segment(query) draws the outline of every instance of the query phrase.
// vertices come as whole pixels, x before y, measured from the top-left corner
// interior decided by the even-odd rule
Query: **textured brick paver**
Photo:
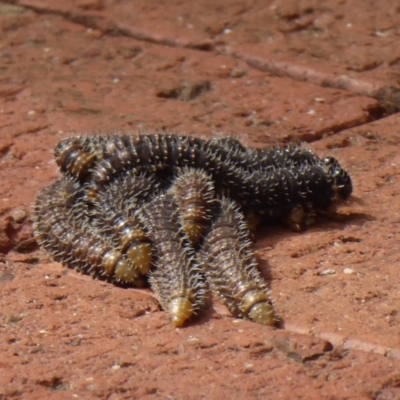
[[[0,398],[213,399],[225,398],[239,399],[400,399],[400,336],[399,332],[400,242],[400,164],[399,145],[400,9],[396,1],[373,2],[311,1],[215,1],[177,2],[79,0],[60,3],[48,0],[0,1],[0,354]],[[306,233],[295,234],[282,227],[264,227],[257,232],[256,250],[282,320],[282,329],[274,330],[248,322],[233,320],[219,303],[199,320],[183,329],[174,329],[148,290],[124,290],[66,270],[38,249],[32,237],[30,207],[38,191],[59,176],[51,155],[56,142],[77,132],[128,132],[139,129],[154,129],[203,135],[232,134],[249,144],[259,145],[294,140],[308,141],[317,154],[330,154],[339,159],[354,179],[354,198],[341,207],[342,220],[319,219]]]

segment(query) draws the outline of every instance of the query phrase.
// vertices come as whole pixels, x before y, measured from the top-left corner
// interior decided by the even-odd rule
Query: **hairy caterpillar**
[[[352,183],[349,175],[333,157],[318,158],[312,151],[293,145],[258,149],[245,147],[240,141],[230,137],[205,140],[188,136],[151,134],[131,136],[77,137],[60,141],[55,150],[55,159],[65,177],[42,191],[36,201],[34,215],[35,235],[39,243],[55,260],[80,271],[116,283],[138,286],[144,285],[147,277],[162,306],[170,315],[175,326],[180,326],[206,306],[207,283],[228,307],[233,315],[268,325],[274,325],[276,320],[268,289],[262,277],[251,249],[250,234],[243,215],[256,221],[283,221],[293,229],[300,231],[307,225],[314,212],[319,210],[331,212],[335,204],[351,195]]]
[[[39,244],[56,260],[67,266],[92,276],[116,282],[127,283],[137,286],[143,286],[143,281],[138,272],[120,251],[116,250],[112,243],[92,226],[85,204],[82,199],[83,195],[82,190],[78,183],[68,178],[63,178],[41,191],[37,198],[34,211],[34,233]]]
[[[138,220],[135,213],[143,204],[149,201],[153,194],[159,190],[159,184],[154,174],[148,173],[141,173],[135,170],[130,170],[125,176],[97,189],[90,186],[88,193],[89,197],[88,201],[93,203],[91,214],[93,221],[93,225],[97,227],[101,232],[112,240],[116,249],[126,256],[142,275],[146,275],[150,271],[152,258],[150,241]]]
[[[175,326],[180,326],[193,315],[197,313],[206,305],[206,286],[202,274],[202,269],[195,259],[193,249],[188,242],[179,224],[178,208],[171,195],[159,195],[147,204],[138,212],[138,216],[152,241],[156,257],[154,271],[150,272],[149,279],[150,285],[157,296],[163,309],[169,313]]]
[[[203,234],[210,222],[212,217],[212,213],[213,201],[215,197],[215,192],[213,182],[208,174],[204,170],[184,168],[179,170],[176,177],[173,181],[169,191],[173,196],[179,208],[179,220],[183,230],[193,245],[197,245]]]
[[[258,169],[254,171],[250,171],[239,168],[232,163],[223,160],[220,153],[214,150],[204,141],[189,137],[170,135],[159,135],[155,134],[134,137],[124,136],[110,138],[110,142],[106,146],[117,149],[114,153],[108,151],[106,156],[98,162],[93,171],[93,179],[95,183],[101,184],[112,180],[116,173],[125,173],[128,168],[145,167],[152,169],[165,169],[169,171],[174,167],[189,167],[203,169],[211,175],[215,183],[217,190],[239,202],[244,207],[262,206],[264,208],[274,207],[278,204],[310,204],[317,209],[327,207],[333,202],[341,198],[347,198],[352,190],[351,181],[348,175],[333,158],[319,160],[315,159],[312,164],[306,163],[294,168],[288,168]],[[338,196],[333,196],[334,187],[339,189],[334,192]],[[332,173],[333,163],[336,172]]]
[[[211,175],[220,194],[224,194],[238,201],[243,207],[252,209],[256,207],[267,213],[274,214],[271,210],[275,208],[278,215],[280,210],[277,205],[290,212],[294,206],[305,206],[317,209],[325,209],[335,202],[350,195],[352,190],[351,181],[348,175],[333,158],[320,159],[309,150],[301,150],[294,146],[278,149],[265,149],[257,152],[251,151],[246,152],[240,143],[231,138],[228,142],[221,139],[207,141],[187,136],[151,134],[153,135],[123,136],[110,136],[86,147],[96,147],[96,160],[90,177],[96,185],[101,186],[129,170],[137,168],[162,171],[167,175],[172,174],[174,167],[190,167],[204,170]],[[238,163],[233,156],[228,154],[232,149],[238,154],[244,154],[242,162]],[[246,154],[253,154],[253,161],[246,161]],[[329,165],[335,164],[334,173]],[[225,146],[228,150],[224,151]]]
[[[256,322],[271,326],[275,325],[276,319],[269,295],[269,291],[261,274],[251,248],[251,243],[248,229],[243,215],[237,205],[227,198],[222,198],[210,231],[206,237],[200,253],[200,258],[204,265],[206,275],[212,289],[227,306],[234,316],[249,319]]]

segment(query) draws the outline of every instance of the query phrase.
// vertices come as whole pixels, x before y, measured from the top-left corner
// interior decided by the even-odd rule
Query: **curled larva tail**
[[[61,172],[67,176],[82,180],[89,175],[100,155],[101,144],[105,142],[106,138],[99,136],[78,136],[65,139],[59,142],[54,151],[54,157],[56,162],[59,167]]]
[[[169,313],[175,326],[181,326],[193,315],[198,313],[206,305],[206,289],[201,269],[194,259],[194,253],[181,228],[178,221],[178,208],[171,195],[159,195],[150,202],[143,206],[138,215],[140,222],[145,228],[153,244],[156,257],[154,270],[150,273],[149,282],[157,296],[163,309]]]
[[[243,314],[244,315],[254,322],[270,326],[274,326],[276,322],[275,314],[270,300],[265,289],[260,290],[258,289],[253,290],[249,289],[243,296],[240,304],[240,308]]]
[[[220,205],[210,231],[206,237],[200,253],[200,257],[205,267],[206,275],[212,289],[228,307],[234,316],[249,319],[255,322],[271,326],[275,325],[276,318],[269,295],[269,291],[260,272],[251,248],[251,243],[249,239],[249,232],[243,215],[235,203],[224,198],[220,201]]]
[[[68,178],[59,180],[42,191],[37,198],[34,211],[34,234],[39,244],[57,261],[67,266],[92,276],[116,282],[128,283],[137,286],[143,286],[143,281],[138,272],[121,252],[115,249],[113,245],[95,229],[91,225],[83,198],[82,190],[78,183]]]
[[[177,327],[183,326],[186,321],[191,318],[194,313],[194,308],[192,302],[189,298],[185,297],[178,297],[171,299],[168,305],[168,310],[167,310],[171,317],[172,323]]]
[[[183,230],[193,245],[197,245],[203,234],[208,227],[211,219],[212,213],[211,211],[215,194],[214,185],[211,177],[205,171],[191,168],[183,168],[178,170],[177,176],[169,189],[169,193],[173,195],[176,202],[179,208],[179,219]]]
[[[135,215],[136,211],[157,191],[159,186],[154,175],[149,173],[140,173],[133,170],[127,172],[123,178],[115,180],[106,185],[102,185],[98,187],[92,183],[88,187],[86,191],[88,195],[88,200],[93,203],[91,214],[93,218],[93,224],[111,239],[118,250],[127,257],[136,268],[142,276],[149,273],[151,267],[152,257],[152,252],[150,240]]]

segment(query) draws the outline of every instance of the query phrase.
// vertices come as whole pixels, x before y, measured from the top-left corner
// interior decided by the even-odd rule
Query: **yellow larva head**
[[[252,321],[258,323],[270,326],[275,326],[276,320],[274,311],[271,304],[268,302],[262,302],[254,305],[250,310],[248,314],[248,318]]]
[[[194,311],[193,306],[190,300],[185,297],[178,297],[173,299],[172,299],[168,306],[168,311],[172,319],[172,323],[177,327],[181,326],[192,316]]]
[[[135,244],[129,247],[126,252],[127,256],[132,263],[137,269],[141,275],[145,275],[149,273],[151,266],[152,257],[151,250],[151,245],[148,243],[141,243],[139,244]]]
[[[115,250],[109,250],[108,252],[103,255],[102,263],[101,266],[106,274],[108,276],[112,276],[113,273],[117,263],[121,258],[122,257],[121,253]]]
[[[120,257],[115,264],[115,267],[113,273],[113,279],[118,282],[129,283],[135,286],[142,286],[142,280],[138,271],[133,264],[126,259],[122,257],[122,256],[119,252],[115,251]]]
[[[274,311],[270,300],[267,295],[264,291],[256,290],[251,290],[245,294],[241,303],[241,309],[244,315],[248,318],[254,322],[270,326],[275,326],[276,320]]]

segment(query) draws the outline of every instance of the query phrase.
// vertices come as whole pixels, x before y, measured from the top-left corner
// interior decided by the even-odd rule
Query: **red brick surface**
[[[319,1],[144,1],[78,0],[66,2],[25,0],[0,2],[0,350],[0,398],[209,399],[400,399],[400,244],[400,130],[400,49],[399,45],[400,7],[394,0],[356,2],[335,0]],[[341,207],[342,221],[319,219],[307,232],[296,234],[282,227],[264,227],[257,232],[256,248],[264,274],[270,281],[275,306],[282,319],[282,329],[274,330],[253,323],[233,320],[218,301],[205,316],[182,329],[174,329],[149,291],[118,288],[66,270],[38,249],[32,236],[31,206],[38,191],[60,175],[52,160],[52,150],[59,140],[79,132],[131,132],[139,129],[154,129],[210,136],[223,133],[237,136],[247,144],[258,145],[294,140],[308,141],[317,154],[332,154],[346,167],[354,181],[354,198]]]

